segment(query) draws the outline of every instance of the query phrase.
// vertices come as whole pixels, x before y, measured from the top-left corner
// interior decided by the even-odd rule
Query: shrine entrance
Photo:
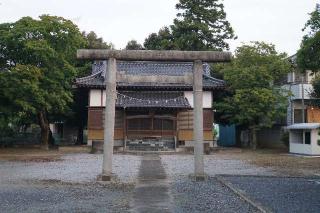
[[[125,145],[128,150],[151,151],[164,151],[175,150],[176,146],[177,127],[176,123],[177,119],[177,112],[173,111],[158,111],[130,111],[126,112],[126,122],[125,141],[126,145]]]
[[[77,59],[108,60],[107,69],[105,76],[106,93],[105,98],[106,103],[104,117],[104,150],[102,174],[102,180],[110,181],[112,174],[112,162],[114,138],[116,95],[117,97],[116,83],[120,78],[122,82],[156,83],[160,82],[171,83],[188,83],[193,85],[193,133],[194,157],[194,176],[200,179],[204,179],[205,173],[204,174],[203,145],[203,70],[203,62],[229,62],[231,59],[231,54],[228,52],[206,51],[164,51],[142,50],[77,50]],[[151,76],[140,76],[140,77],[125,75],[117,72],[116,60],[133,61],[170,61],[193,62],[193,74],[189,75],[166,78],[157,75]],[[159,128],[161,122],[161,133],[165,132],[167,127],[173,127],[174,123],[167,119],[152,118],[138,118],[132,123],[139,124],[138,129],[130,131],[142,131],[142,127],[147,124],[154,124],[154,121]],[[159,131],[152,127],[152,131]],[[128,127],[132,127],[130,123]],[[162,125],[165,121],[165,126]]]

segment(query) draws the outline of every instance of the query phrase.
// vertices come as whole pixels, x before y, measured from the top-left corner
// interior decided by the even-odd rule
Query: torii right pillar
[[[195,60],[193,66],[193,99],[194,103],[193,116],[193,132],[194,154],[194,176],[196,180],[201,180],[205,178],[204,167],[204,159],[203,152],[204,154],[203,131],[203,82],[202,84],[203,79],[202,74],[203,76],[203,64],[201,60]]]

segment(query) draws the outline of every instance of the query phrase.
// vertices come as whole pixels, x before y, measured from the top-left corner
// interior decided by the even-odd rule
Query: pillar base
[[[204,174],[198,175],[200,174],[190,174],[189,177],[192,181],[198,181],[196,182],[201,181],[207,181],[208,179],[208,175]]]
[[[118,180],[116,176],[114,174],[110,175],[103,174],[99,175],[98,174],[97,180],[100,181],[105,182],[114,181]]]
[[[109,175],[102,175],[101,177],[101,181],[111,181],[112,177]]]

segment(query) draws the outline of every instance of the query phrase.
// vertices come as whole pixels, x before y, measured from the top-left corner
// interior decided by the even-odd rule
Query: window
[[[129,130],[139,130],[139,126],[137,124],[139,123],[139,119],[131,119],[129,120],[128,121],[128,125],[127,123],[128,129]]]
[[[175,128],[174,121],[170,119],[166,119],[156,118],[153,120],[153,129],[156,130],[174,130]]]
[[[293,72],[289,73],[287,75],[287,82],[290,83],[294,82],[295,78],[295,73]]]
[[[309,130],[303,130],[297,129],[299,130],[291,130],[291,139],[290,143],[304,144],[309,145],[311,144],[311,131]]]
[[[306,123],[307,119],[307,111],[305,108],[304,113],[304,122],[302,119],[302,109],[294,109],[294,123]]]
[[[304,144],[311,144],[311,132],[309,131],[305,131],[304,134]]]
[[[141,131],[154,130],[160,132],[164,130],[175,130],[176,128],[176,116],[174,113],[162,112],[158,113],[150,112],[152,113],[134,112],[129,112],[131,113],[127,113],[127,130],[132,131]]]
[[[138,118],[134,119],[129,119],[128,122],[128,130],[150,130],[151,128],[151,119],[149,118]]]
[[[163,124],[163,130],[174,130],[174,121],[173,120],[165,119],[164,119],[162,120]]]
[[[141,130],[150,130],[152,126],[151,127],[152,123],[151,125],[151,119],[149,118],[145,118],[141,119]]]
[[[155,118],[153,122],[153,129],[156,130],[162,130],[162,120],[160,119]]]
[[[290,143],[303,144],[303,130],[291,130]]]

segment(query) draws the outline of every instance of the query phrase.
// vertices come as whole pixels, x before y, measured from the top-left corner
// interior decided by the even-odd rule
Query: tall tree
[[[179,48],[177,47],[176,47],[172,33],[169,27],[164,27],[160,29],[158,33],[152,33],[145,39],[144,46],[146,49],[153,50],[174,50]]]
[[[49,120],[52,116],[62,114],[66,112],[72,102],[72,96],[71,87],[72,81],[77,74],[77,70],[74,66],[76,62],[75,54],[77,49],[86,45],[86,43],[77,26],[70,21],[60,17],[43,15],[37,20],[30,17],[24,17],[14,23],[8,23],[0,24],[0,68],[7,71],[0,72],[0,77],[1,81],[6,82],[0,89],[0,96],[6,99],[20,111],[28,114],[37,121],[41,129],[41,143],[44,148],[48,148],[51,132],[49,126]]]
[[[84,40],[86,41],[85,46],[83,46],[83,48],[92,49],[113,49],[114,47],[115,46],[111,43],[105,42],[102,37],[98,37],[98,36],[95,32],[91,31],[88,33],[84,31],[83,30],[82,35]],[[76,64],[78,70],[77,77],[83,77],[89,75],[91,72],[91,66],[92,64],[90,62],[82,60],[78,60]]]
[[[297,64],[299,68],[303,71],[308,70],[310,70],[314,72],[318,72],[320,68],[320,6],[318,3],[314,12],[310,13],[310,18],[303,29],[303,31],[307,31],[307,33],[303,38],[300,49],[298,50],[297,55]]]
[[[144,49],[142,45],[140,44],[135,40],[132,40],[128,41],[128,42],[125,48],[127,50],[142,50]]]
[[[230,49],[227,40],[236,38],[233,30],[230,24],[226,19],[226,14],[224,10],[224,6],[220,0],[180,0],[176,7],[178,11],[177,18],[175,18],[172,26],[163,28],[158,34],[153,33],[149,35],[145,42],[145,48],[150,49],[167,49],[190,50],[221,50]]]
[[[281,53],[277,53],[274,46],[261,42],[255,42],[248,45],[244,45],[236,49],[234,61],[222,67],[221,71],[229,87],[230,96],[225,97],[215,105],[218,113],[224,115],[224,119],[228,119],[232,123],[245,126],[250,130],[251,136],[251,144],[254,149],[257,147],[256,131],[263,127],[270,127],[278,117],[285,116],[287,101],[286,92],[273,84],[290,71],[290,63],[285,59],[287,54]]]
[[[28,104],[27,100],[32,100],[40,98],[32,94],[37,94],[40,72],[39,70],[30,66],[18,65],[10,70],[3,70],[0,74],[0,86],[1,84],[0,93],[0,136],[10,136],[12,137],[21,126],[26,126],[31,124],[35,121],[34,117],[35,109],[32,105]]]
[[[86,48],[91,49],[109,49],[113,48],[113,44],[112,43],[108,43],[104,41],[102,37],[98,37],[96,33],[92,31],[91,31],[88,33],[84,31],[83,30],[82,34],[87,41],[87,43]]]
[[[311,37],[315,34],[320,31],[320,4],[316,4],[316,7],[314,11],[310,13],[310,17],[308,21],[306,23],[303,29],[301,30],[305,31],[308,31],[308,35],[305,36],[311,36]]]

